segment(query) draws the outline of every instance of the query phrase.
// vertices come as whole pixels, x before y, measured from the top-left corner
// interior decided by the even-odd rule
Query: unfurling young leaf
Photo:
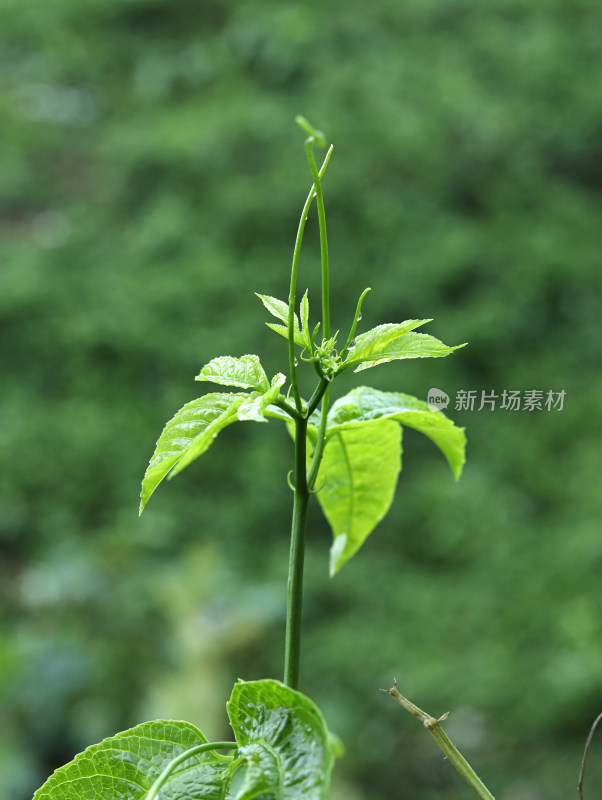
[[[285,302],[269,296],[256,293],[256,295],[262,302],[268,311],[275,317],[280,320],[286,325],[288,325],[289,317],[289,305]],[[299,321],[295,313],[294,318],[294,327],[297,332],[299,329]]]
[[[289,335],[287,326],[274,323],[266,323],[267,327],[268,327],[282,336],[288,339]],[[299,330],[295,328],[294,333],[294,343],[302,347],[305,347],[305,342],[304,338]]]
[[[208,381],[226,386],[232,386],[253,391],[266,392],[270,387],[266,374],[257,355],[248,354],[238,358],[230,356],[224,356],[215,358],[202,368],[194,380],[201,381]]]
[[[253,682],[239,681],[234,687],[231,698],[227,705],[228,713],[240,751],[250,762],[245,781],[236,800],[249,800],[260,795],[261,800],[326,800],[334,753],[330,736],[323,717],[316,705],[302,694],[275,680],[262,680]]]
[[[288,322],[289,324],[289,305],[283,301],[277,299],[270,296],[255,293],[270,313],[284,324],[266,323],[268,327],[286,338],[289,338]],[[294,328],[293,332],[295,344],[305,347],[305,337],[302,335],[297,315],[294,313],[293,319]]]
[[[308,291],[307,289],[301,301],[300,306],[301,332],[303,344],[308,353],[311,353],[312,347],[312,335],[309,328],[309,314]]]

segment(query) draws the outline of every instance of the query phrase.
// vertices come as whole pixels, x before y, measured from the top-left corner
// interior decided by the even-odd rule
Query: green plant
[[[163,478],[175,476],[209,448],[220,431],[235,421],[284,421],[294,441],[294,468],[287,479],[294,494],[289,567],[283,683],[273,680],[236,683],[227,707],[235,741],[210,743],[195,727],[185,722],[159,721],[145,723],[94,745],[54,773],[35,795],[35,800],[114,797],[153,800],[158,797],[231,798],[326,798],[330,772],[341,745],[328,731],[318,707],[298,691],[301,642],[302,589],[307,506],[314,492],[334,533],[330,562],[332,576],[354,555],[390,507],[401,467],[402,427],[411,427],[425,434],[440,448],[458,479],[464,462],[465,436],[447,417],[414,397],[361,386],[330,404],[330,386],[348,368],[357,372],[395,360],[447,356],[463,345],[451,347],[417,329],[431,320],[419,319],[383,324],[356,335],[367,288],[361,294],[346,337],[331,332],[327,231],[321,180],[333,151],[331,146],[319,171],[314,156],[314,146],[325,146],[324,136],[301,117],[296,120],[309,136],[304,144],[313,182],[302,211],[293,254],[288,303],[263,294],[257,296],[278,322],[267,325],[288,340],[289,389],[284,394],[285,376],[279,372],[269,381],[257,355],[216,357],[202,368],[196,379],[239,390],[206,394],[186,404],[165,426],[143,480],[140,513]],[[296,313],[297,281],[300,251],[307,216],[315,197],[317,206],[321,249],[321,321],[311,327],[307,290]],[[444,734],[439,736],[439,722],[405,700],[394,688],[388,692],[425,723],[460,771],[482,798],[492,798]],[[317,376],[316,388],[307,402],[301,396],[297,374],[300,360],[311,365]],[[228,755],[217,754],[219,750],[233,751]]]

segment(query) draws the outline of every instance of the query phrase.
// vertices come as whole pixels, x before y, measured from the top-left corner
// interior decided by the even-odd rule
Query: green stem
[[[296,289],[299,259],[304,230],[307,218],[316,190],[316,176],[314,176],[314,183],[310,190],[301,214],[294,249],[291,273],[289,296],[289,314],[288,323],[289,337],[288,341],[289,365],[293,394],[297,411],[301,414],[302,404],[298,384],[294,346],[294,320],[296,296]],[[316,169],[318,186],[327,166],[333,149],[331,145],[328,151],[319,172]]]
[[[207,751],[222,749],[238,749],[238,744],[234,742],[214,742],[212,743],[205,743],[192,748],[184,752],[172,760],[163,770],[153,784],[146,796],[144,800],[156,800],[158,793],[176,768],[178,766],[189,758]]]
[[[329,272],[328,251],[325,210],[320,177],[313,153],[314,137],[310,136],[306,141],[305,145],[307,158],[313,178],[317,201],[320,235],[322,275],[322,311],[323,335],[325,339],[330,339],[330,317],[329,294]],[[333,149],[331,145],[329,152]]]
[[[316,135],[310,135],[305,144],[307,157],[314,182],[308,196],[301,215],[293,257],[289,296],[288,337],[291,380],[297,414],[295,421],[295,480],[287,594],[287,612],[284,671],[284,682],[292,688],[297,689],[299,679],[302,609],[303,576],[307,509],[310,493],[309,489],[313,484],[319,463],[314,452],[311,468],[312,481],[308,486],[307,461],[307,418],[314,411],[321,398],[323,403],[321,430],[325,427],[328,404],[328,383],[321,375],[321,380],[310,402],[309,409],[304,413],[297,380],[294,346],[294,319],[296,286],[301,243],[307,215],[315,193],[317,198],[321,246],[323,334],[328,338],[330,329],[329,313],[328,254],[326,234],[325,212],[321,184],[321,177],[328,163],[332,150],[331,145],[319,172],[313,154],[313,144],[316,140]],[[304,119],[296,118],[303,128],[313,130]],[[320,441],[316,449],[320,448]]]
[[[310,495],[307,483],[306,468],[306,449],[307,419],[299,418],[295,420],[295,482],[287,592],[287,607],[284,676],[284,683],[294,689],[298,688],[300,653],[302,610],[303,578],[307,508]]]
[[[300,413],[282,398],[279,398],[273,403],[287,413],[290,416],[294,419],[300,416]]]
[[[397,687],[396,681],[391,689],[385,691],[421,722],[430,732],[438,745],[461,776],[482,800],[496,800],[479,778],[466,760],[453,744],[442,728],[440,723],[447,718],[447,714],[438,719],[433,717],[422,710],[398,692]]]
[[[320,421],[316,445],[307,475],[307,480],[309,491],[313,490],[323,453],[326,441],[326,428],[329,405],[329,384],[328,382],[323,396]]]
[[[320,382],[317,387],[308,404],[307,417],[310,417],[318,406],[327,388],[329,387],[330,383],[327,379],[321,376],[320,378]]]

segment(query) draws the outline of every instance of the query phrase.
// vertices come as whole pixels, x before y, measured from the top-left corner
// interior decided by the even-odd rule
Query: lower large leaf
[[[401,427],[394,421],[382,420],[369,425],[359,425],[326,433],[328,437],[317,480],[319,502],[333,530],[334,540],[331,550],[330,572],[333,576],[340,568],[359,548],[387,512],[392,502],[401,465]]]
[[[139,725],[89,747],[71,762],[56,771],[34,795],[34,800],[144,800],[156,780],[171,763],[187,751],[208,742],[201,732],[189,723],[172,721],[154,721]],[[161,800],[181,800],[188,797],[197,800],[224,800],[226,793],[224,775],[231,761],[210,751],[192,756],[179,763],[161,790]]]
[[[302,694],[273,679],[251,682],[238,681],[227,706],[230,720],[241,754],[247,758],[249,764],[245,781],[238,795],[238,800],[249,800],[260,795],[261,800],[326,800],[333,757],[329,734],[323,717],[315,704]]]
[[[247,683],[239,680],[226,707],[237,742],[208,743],[202,733],[190,723],[173,721],[157,721],[145,723],[116,735],[88,748],[68,764],[56,771],[36,793],[32,800],[180,800],[326,800],[335,751],[340,754],[319,710],[307,697],[277,681],[263,680]],[[232,779],[246,761],[246,772],[242,785],[234,795],[231,787]],[[226,747],[235,750],[235,758],[218,755],[215,750]]]

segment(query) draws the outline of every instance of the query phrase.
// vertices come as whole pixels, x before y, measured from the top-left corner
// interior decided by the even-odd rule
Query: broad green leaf
[[[257,397],[253,396],[243,402],[238,409],[238,419],[242,421],[250,421],[267,422],[266,415],[266,409],[277,400],[280,393],[280,389],[286,379],[283,374],[279,373],[272,379],[270,386],[267,391]]]
[[[465,344],[449,347],[436,338],[426,334],[411,332],[391,341],[378,353],[373,353],[368,357],[363,359],[353,372],[358,372],[371,367],[394,360],[420,358],[427,358],[444,357],[456,350],[465,346]]]
[[[250,771],[239,795],[241,799],[248,800],[261,792],[261,800],[325,800],[328,795],[328,785],[333,762],[333,755],[328,731],[322,715],[313,702],[300,693],[273,679],[251,682],[238,681],[227,704],[228,714],[241,753],[250,760]]]
[[[208,741],[194,725],[183,722],[161,720],[141,724],[89,747],[68,764],[58,769],[34,795],[34,800],[144,800],[156,779],[173,760],[187,751]],[[225,800],[224,772],[229,766],[230,760],[209,751],[186,759],[176,767],[161,791],[161,800],[175,800],[193,797],[197,800]]]
[[[208,381],[222,385],[232,386],[253,391],[266,392],[270,387],[266,374],[261,365],[259,357],[255,355],[249,354],[238,358],[230,356],[216,357],[201,369],[195,380],[200,381]]]
[[[227,705],[230,721],[236,737],[237,758],[225,757],[212,750],[199,753],[198,749],[208,743],[202,733],[190,723],[162,720],[144,723],[88,748],[71,762],[57,770],[35,794],[34,800],[146,800],[151,796],[161,800],[250,800],[260,796],[262,800],[326,800],[334,752],[338,751],[318,709],[308,698],[276,681],[267,681],[248,683],[238,682]],[[230,790],[231,779],[243,759],[248,763],[243,784],[234,797]]]
[[[301,332],[304,345],[309,354],[311,352],[311,333],[309,329],[309,314],[308,291],[307,289],[301,301],[300,306]]]
[[[159,483],[171,472],[170,478],[179,472],[208,449],[219,432],[224,428],[238,419],[237,413],[240,405],[249,398],[249,393],[210,393],[184,405],[165,426],[157,442],[156,447],[143,479],[141,497],[140,514]]]
[[[281,335],[287,339],[289,338],[288,327],[286,326],[274,323],[266,323],[267,327],[268,327]],[[294,343],[302,347],[305,347],[305,342],[304,338],[299,330],[295,329],[294,334]]]
[[[380,325],[356,337],[343,364],[343,368],[356,365],[364,361],[380,357],[389,344],[410,331],[431,321],[429,318],[420,320],[409,320],[396,324],[389,323]]]
[[[275,317],[283,322],[288,328],[289,314],[289,305],[285,302],[269,296],[259,294],[255,294],[262,302],[269,312]],[[295,313],[294,318],[294,327],[297,332],[299,329],[299,322]]]
[[[377,422],[381,420],[395,420],[403,425],[416,429],[427,436],[438,446],[448,461],[456,479],[460,477],[465,458],[466,437],[463,428],[456,427],[454,423],[440,411],[432,411],[426,403],[406,394],[379,391],[370,387],[358,387],[336,401],[329,411],[327,429],[328,434],[336,431],[349,430],[358,425]]]
[[[334,541],[331,549],[330,572],[333,576],[347,560],[352,557],[387,512],[392,502],[401,465],[401,428],[396,422],[382,420],[371,423],[338,428],[332,431],[327,430],[327,441],[318,474],[316,485],[321,488],[318,493],[318,500],[333,531]]]

